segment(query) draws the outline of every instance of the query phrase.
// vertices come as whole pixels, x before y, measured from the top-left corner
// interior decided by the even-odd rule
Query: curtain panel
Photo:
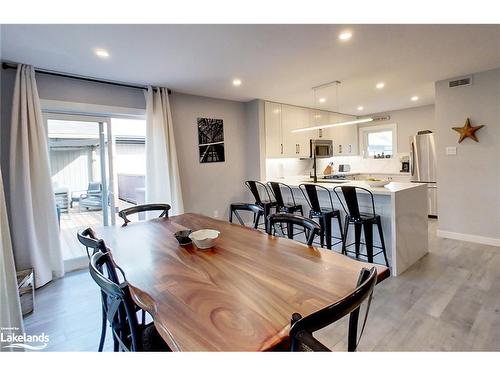
[[[146,93],[146,111],[147,121],[146,134],[146,203],[169,203],[172,207],[171,213],[174,215],[183,213],[184,209],[178,165],[177,155],[168,92],[167,88],[158,88],[154,90],[150,86]]]
[[[35,276],[35,286],[39,288],[56,277],[60,277],[64,274],[55,199],[50,174],[47,136],[43,122],[40,102],[35,79],[34,67],[20,64],[17,70],[12,106],[9,175],[10,180],[9,215],[15,262],[18,269],[33,268]]]

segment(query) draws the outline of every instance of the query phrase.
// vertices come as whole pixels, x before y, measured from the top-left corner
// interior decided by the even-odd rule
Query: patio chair
[[[80,212],[84,207],[87,210],[102,210],[102,184],[99,182],[89,182],[87,190],[85,193],[80,195],[78,199],[79,204],[79,208]]]

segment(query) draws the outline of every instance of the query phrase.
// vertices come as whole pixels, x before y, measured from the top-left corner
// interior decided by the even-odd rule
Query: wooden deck
[[[78,242],[76,235],[77,231],[88,227],[103,226],[103,220],[102,211],[87,211],[83,210],[80,212],[77,204],[75,207],[67,209],[70,211],[61,214],[60,233],[60,237],[63,259],[66,260],[78,258],[83,256],[87,256],[85,248]],[[132,205],[126,202],[119,200],[119,206],[120,210],[124,208],[132,206]],[[117,223],[122,223],[121,219],[117,217]]]

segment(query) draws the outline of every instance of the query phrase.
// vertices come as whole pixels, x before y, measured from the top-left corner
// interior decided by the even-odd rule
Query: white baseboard
[[[464,241],[482,244],[500,247],[500,238],[494,238],[474,235],[454,232],[442,230],[437,229],[437,236],[441,237],[446,238]]]
[[[64,268],[65,272],[69,272],[85,268],[88,268],[89,261],[87,256],[80,256],[82,257],[73,258],[64,260]]]

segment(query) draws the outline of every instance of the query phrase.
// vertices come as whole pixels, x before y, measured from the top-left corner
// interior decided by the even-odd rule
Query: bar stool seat
[[[346,249],[354,244],[355,250],[354,254],[358,259],[360,255],[366,257],[369,263],[373,263],[374,257],[380,254],[383,254],[386,266],[389,266],[386,251],[381,219],[380,215],[376,214],[373,195],[368,189],[356,186],[338,186],[333,189],[338,198],[341,203],[346,214],[345,219],[344,238],[342,253],[345,254],[353,252]],[[357,189],[369,194],[371,201],[372,213],[359,212],[359,206]],[[350,244],[346,243],[350,224],[353,224],[355,229],[355,242]],[[373,244],[373,226],[376,224],[380,240],[381,246],[377,246]],[[360,254],[360,245],[364,244],[366,248],[366,254]],[[365,242],[361,243],[361,233],[363,229]],[[382,249],[377,253],[373,253],[373,248]],[[337,193],[342,191],[343,199]]]
[[[260,219],[264,214],[264,209],[260,206],[256,204],[248,203],[231,203],[229,213],[229,222],[233,223],[233,213],[238,220],[240,224],[244,226],[245,224],[238,211],[245,211],[253,213],[253,228],[257,229]]]

